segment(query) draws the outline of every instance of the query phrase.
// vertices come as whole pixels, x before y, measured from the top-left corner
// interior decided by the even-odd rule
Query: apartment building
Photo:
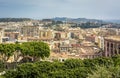
[[[19,39],[22,39],[20,40],[25,39],[37,37],[39,38],[39,26],[24,26],[20,28],[20,34]]]
[[[2,39],[4,35],[4,29],[2,28],[0,28],[0,43],[2,43]]]
[[[104,41],[104,56],[108,57],[113,56],[119,54],[120,54],[120,36],[109,36],[111,37],[106,37]]]

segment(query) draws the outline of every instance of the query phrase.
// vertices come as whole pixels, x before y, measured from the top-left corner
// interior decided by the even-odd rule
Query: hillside
[[[103,21],[102,20],[92,19],[80,18],[73,18],[61,17],[56,17],[51,19],[55,20],[53,21],[57,21],[70,22],[78,23],[83,22],[95,22],[102,23]]]
[[[33,19],[27,18],[0,18],[0,22],[20,22],[27,21],[31,21]]]

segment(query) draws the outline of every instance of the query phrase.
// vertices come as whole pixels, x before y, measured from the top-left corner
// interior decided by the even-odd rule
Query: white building
[[[2,43],[2,39],[4,35],[4,29],[2,28],[0,28],[0,43]]]

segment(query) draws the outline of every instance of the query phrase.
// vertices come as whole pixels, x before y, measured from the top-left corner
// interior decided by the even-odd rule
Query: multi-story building
[[[0,28],[0,43],[2,43],[2,39],[4,34],[4,29],[2,28]]]
[[[20,33],[16,30],[18,29],[14,29],[10,28],[12,29],[5,29],[4,32],[4,38],[3,39],[9,38],[8,39],[8,41],[16,42],[14,41],[18,40],[19,34]],[[4,42],[5,42],[5,41],[4,40]]]
[[[71,37],[71,33],[69,32],[64,32],[66,31],[61,32],[59,31],[55,31],[54,34],[54,39],[57,40],[64,40],[72,38]]]
[[[104,37],[98,36],[96,36],[95,38],[95,42],[99,45],[97,46],[103,50],[104,50]]]
[[[22,41],[23,38],[27,39],[28,38],[39,37],[39,26],[23,26],[22,28],[21,26],[20,33],[20,37]]]
[[[113,56],[119,54],[120,54],[120,36],[109,36],[111,37],[106,37],[104,41],[104,56],[109,57],[109,56]]]
[[[42,29],[44,30],[39,30],[39,38],[42,40],[52,40],[53,38],[53,31],[48,29],[49,30]]]

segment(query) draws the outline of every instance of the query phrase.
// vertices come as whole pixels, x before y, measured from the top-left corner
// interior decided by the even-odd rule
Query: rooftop
[[[116,41],[120,41],[120,36],[111,36],[109,37],[104,38],[106,39]]]

